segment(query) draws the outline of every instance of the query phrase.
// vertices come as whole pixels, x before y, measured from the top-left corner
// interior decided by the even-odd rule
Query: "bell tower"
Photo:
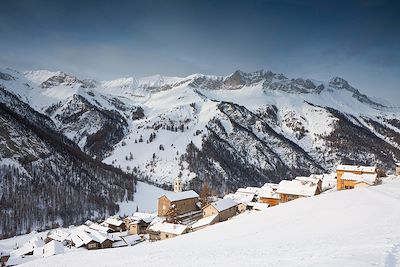
[[[182,179],[180,177],[176,177],[178,178],[175,178],[174,183],[174,191],[175,193],[180,192],[182,192],[183,185],[182,184]]]

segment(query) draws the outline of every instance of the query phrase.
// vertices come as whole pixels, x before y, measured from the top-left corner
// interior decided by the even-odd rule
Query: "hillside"
[[[23,266],[128,266],[132,265],[143,266],[306,266],[398,266],[400,262],[400,230],[398,226],[400,219],[400,182],[398,178],[384,182],[379,186],[327,193],[311,198],[297,200],[258,212],[245,213],[225,222],[214,225],[202,230],[172,239],[153,243],[147,243],[133,247],[105,250],[76,252],[33,261]]]
[[[83,222],[88,218],[94,219],[118,212],[119,206],[115,203],[126,199],[132,201],[135,188],[135,177],[118,169],[95,160],[81,151],[79,147],[59,132],[51,119],[33,109],[14,95],[0,86],[0,215],[0,239],[17,234],[22,234],[35,230],[41,230]]]
[[[130,173],[137,173],[141,179],[169,189],[174,178],[181,175],[186,187],[199,190],[205,181],[220,194],[234,190],[241,186],[262,184],[314,173],[330,172],[339,164],[377,165],[383,168],[392,169],[394,162],[400,161],[400,109],[377,102],[352,86],[342,78],[335,77],[326,82],[303,78],[289,78],[284,75],[263,70],[249,73],[238,71],[226,76],[216,76],[196,74],[185,77],[166,77],[158,75],[144,78],[127,77],[110,81],[97,81],[79,78],[62,72],[36,71],[20,72],[4,69],[0,83],[37,111],[51,118],[55,128],[74,142],[87,154]]]

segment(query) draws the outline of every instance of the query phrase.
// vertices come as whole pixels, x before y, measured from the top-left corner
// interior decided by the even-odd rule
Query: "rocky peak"
[[[72,86],[79,83],[82,84],[84,84],[84,82],[73,76],[67,74],[63,72],[62,72],[58,75],[56,75],[49,78],[41,84],[41,87],[44,88],[50,88],[55,86],[62,85],[60,84],[67,86]]]
[[[0,72],[0,80],[4,80],[8,81],[15,80],[15,78],[11,75],[7,73]]]
[[[340,77],[334,77],[329,81],[329,85],[334,88],[337,89],[344,89],[351,92],[355,93],[359,91],[357,90],[350,85],[346,80]]]

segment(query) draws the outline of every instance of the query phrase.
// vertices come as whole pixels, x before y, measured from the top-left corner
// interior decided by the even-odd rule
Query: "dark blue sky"
[[[227,75],[237,69],[252,71],[262,68],[284,73],[291,77],[302,76],[325,80],[333,76],[342,76],[367,94],[393,99],[400,98],[400,11],[398,1],[370,0],[326,1],[296,0],[277,1],[272,0],[222,1],[215,0],[193,1],[169,1],[165,0],[151,1],[74,1],[0,0],[0,65],[21,70],[30,69],[63,70],[86,78],[109,79],[124,76],[139,76],[159,74],[180,76],[196,73]]]

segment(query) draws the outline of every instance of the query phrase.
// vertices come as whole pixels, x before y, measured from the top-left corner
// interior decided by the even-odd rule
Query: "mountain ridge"
[[[11,88],[38,111],[49,116],[59,130],[88,154],[129,173],[136,173],[145,181],[169,188],[174,178],[180,175],[188,188],[199,189],[204,182],[211,184],[219,192],[234,190],[239,186],[259,184],[317,172],[332,171],[335,165],[340,163],[377,165],[389,169],[394,162],[399,160],[400,109],[386,106],[373,100],[359,91],[342,78],[336,77],[324,82],[303,78],[289,79],[285,75],[266,70],[252,72],[236,71],[228,76],[218,76],[195,74],[184,77],[170,77],[158,75],[142,78],[126,78],[109,81],[96,81],[73,77],[61,72],[7,72],[14,79],[0,80],[5,88]],[[379,146],[386,150],[380,151]]]

